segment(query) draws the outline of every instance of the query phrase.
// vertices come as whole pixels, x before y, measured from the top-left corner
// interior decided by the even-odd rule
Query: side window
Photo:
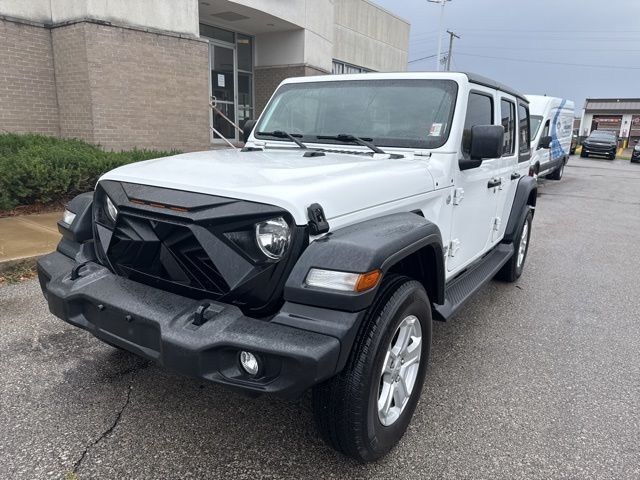
[[[503,156],[509,156],[515,154],[516,130],[516,113],[515,104],[507,100],[502,99],[500,104],[501,108],[501,123],[504,128],[503,153]]]
[[[549,136],[550,128],[550,120],[547,120],[544,126],[541,137],[548,136]]]
[[[470,92],[463,134],[463,153],[465,157],[469,156],[471,149],[471,127],[478,125],[489,125],[493,124],[493,99],[490,95],[474,92]]]
[[[530,160],[530,153],[531,149],[530,144],[530,123],[529,110],[527,106],[523,104],[519,104],[518,108],[519,122],[519,153],[520,155],[518,161],[522,162]]]

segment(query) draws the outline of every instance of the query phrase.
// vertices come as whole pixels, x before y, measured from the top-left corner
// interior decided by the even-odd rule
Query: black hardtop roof
[[[525,96],[517,91],[503,84],[486,77],[477,74],[466,72],[461,72],[469,78],[469,82],[484,86],[505,92],[518,98],[524,102],[528,104],[529,102]]]

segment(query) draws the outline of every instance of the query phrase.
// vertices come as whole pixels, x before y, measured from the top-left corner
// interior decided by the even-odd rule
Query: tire
[[[530,176],[537,180],[539,176],[540,165],[538,163],[531,169]]]
[[[588,158],[588,154],[583,151],[581,151],[580,156],[582,158]]]
[[[559,180],[562,178],[565,165],[565,160],[563,159],[559,167],[550,174],[546,177],[553,180]]]
[[[497,279],[507,282],[514,282],[521,276],[527,256],[531,231],[533,215],[532,211],[530,209],[527,215],[519,230],[514,243],[515,248],[512,256],[506,264],[501,269],[496,276]],[[521,247],[523,238],[526,238],[524,245],[523,255],[521,261],[519,261]],[[525,224],[527,228],[525,232]]]
[[[611,154],[609,157],[610,160],[615,160],[616,158],[616,154],[614,153],[615,154]]]
[[[376,460],[388,453],[399,441],[408,427],[421,393],[430,354],[432,327],[431,308],[427,294],[421,284],[407,277],[391,274],[384,279],[377,296],[364,319],[354,343],[350,357],[343,371],[313,389],[313,407],[316,424],[321,435],[327,443],[340,452],[363,463]],[[391,365],[392,359],[388,350],[402,338],[406,338],[401,327],[408,319],[410,324],[409,331],[417,332],[417,324],[421,333],[421,342],[410,351],[414,354],[419,347],[418,360],[410,365],[401,366],[397,364],[385,374],[382,367]],[[395,399],[401,385],[405,386],[410,392],[402,407],[395,406]],[[386,417],[377,407],[382,396],[394,400],[389,402]],[[409,388],[411,380],[394,378],[400,376],[403,368],[415,376],[413,387]],[[417,334],[411,337],[410,347],[416,343]],[[404,358],[412,354],[407,352]]]

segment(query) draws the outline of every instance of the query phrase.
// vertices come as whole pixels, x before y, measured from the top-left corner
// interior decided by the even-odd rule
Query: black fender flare
[[[441,233],[437,226],[420,215],[415,213],[406,212],[387,215],[342,228],[312,242],[298,260],[285,284],[284,299],[288,302],[350,312],[356,312],[368,308],[375,298],[377,287],[362,293],[336,291],[309,287],[305,282],[309,269],[314,268],[359,273],[364,273],[379,269],[384,274],[400,261],[426,248],[433,249],[432,256],[434,264],[429,267],[436,270],[431,274],[436,280],[436,285],[431,285],[431,302],[442,303],[444,299],[445,268]]]
[[[525,176],[519,180],[507,225],[502,243],[512,243],[517,233],[519,227],[530,210],[535,211],[537,196],[537,182],[533,177]]]
[[[92,210],[93,196],[94,192],[86,192],[75,197],[67,204],[66,209],[76,215],[70,226],[62,221],[58,221],[58,229],[64,238],[71,241],[79,243],[83,243],[93,238],[92,217]]]
[[[61,220],[57,222],[58,229],[62,236],[57,247],[57,251],[81,263],[95,259],[95,252],[93,246],[93,227],[92,223],[93,217],[92,209],[94,192],[86,192],[75,197],[67,204],[66,209],[76,215],[70,225]]]

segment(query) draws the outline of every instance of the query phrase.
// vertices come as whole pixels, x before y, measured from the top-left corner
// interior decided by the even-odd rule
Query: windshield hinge
[[[454,191],[453,200],[453,204],[458,206],[464,197],[464,189],[462,188],[456,188]]]

